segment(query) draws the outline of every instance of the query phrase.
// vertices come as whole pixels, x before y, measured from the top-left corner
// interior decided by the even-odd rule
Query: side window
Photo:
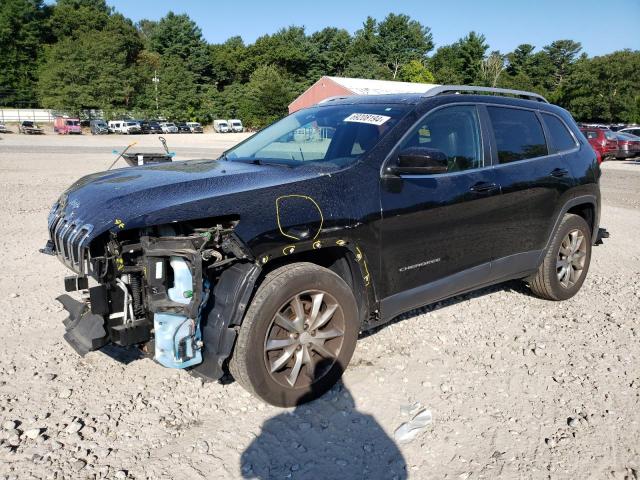
[[[439,150],[445,154],[448,160],[448,171],[453,172],[483,167],[483,156],[480,123],[476,107],[472,105],[458,105],[441,109],[427,115],[410,133],[400,146],[400,151],[410,148],[421,147]]]
[[[557,117],[553,115],[543,113],[542,116],[550,135],[550,145],[552,152],[560,152],[570,150],[576,147],[577,145],[575,140],[564,123]]]
[[[502,164],[547,155],[548,152],[542,127],[535,113],[531,111],[520,109],[488,106],[487,108],[493,127],[497,146],[499,163]]]

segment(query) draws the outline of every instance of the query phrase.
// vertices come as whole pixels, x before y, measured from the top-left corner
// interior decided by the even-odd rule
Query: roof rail
[[[429,90],[425,94],[426,97],[431,97],[444,94],[452,94],[464,92],[478,92],[495,94],[500,95],[509,95],[531,100],[547,103],[549,103],[547,99],[540,95],[532,92],[518,90],[489,87],[476,86],[456,85],[441,85]]]

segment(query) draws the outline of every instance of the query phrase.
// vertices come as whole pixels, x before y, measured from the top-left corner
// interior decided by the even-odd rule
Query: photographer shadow
[[[241,476],[248,479],[269,479],[282,478],[305,479],[407,479],[406,463],[397,446],[372,416],[357,411],[353,396],[341,381],[328,392],[313,402],[305,403],[305,397],[294,410],[282,413],[266,421],[262,427],[261,432],[243,453],[241,459]],[[307,398],[314,396],[312,390]]]

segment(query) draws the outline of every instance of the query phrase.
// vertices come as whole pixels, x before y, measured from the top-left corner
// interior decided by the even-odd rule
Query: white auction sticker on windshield
[[[381,115],[375,114],[357,113],[353,113],[343,120],[346,122],[353,122],[370,124],[379,126],[382,125],[392,117]]]

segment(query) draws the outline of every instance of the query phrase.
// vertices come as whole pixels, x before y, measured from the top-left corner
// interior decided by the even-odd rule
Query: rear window
[[[542,127],[535,113],[527,110],[499,107],[487,107],[493,128],[497,146],[499,162],[502,164],[547,155],[548,151]]]
[[[584,130],[583,133],[587,139],[597,139],[598,137],[598,132],[596,131],[588,130]]]
[[[576,141],[564,123],[557,117],[553,115],[543,113],[542,116],[550,135],[550,148],[552,152],[560,152],[570,150],[576,147]]]
[[[605,133],[605,138],[608,140],[617,140],[616,134],[613,131],[607,130],[603,133]]]

